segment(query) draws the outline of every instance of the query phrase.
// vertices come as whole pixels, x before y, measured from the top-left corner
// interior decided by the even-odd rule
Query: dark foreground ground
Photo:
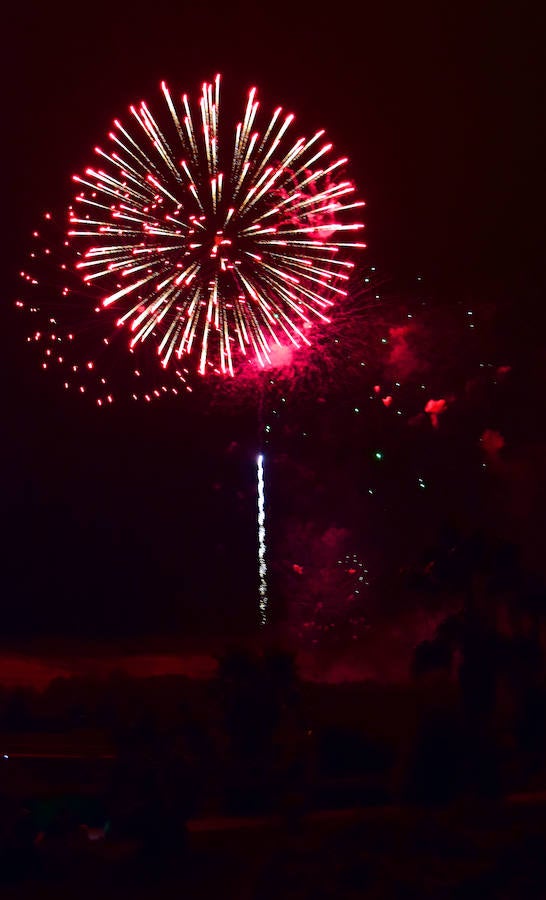
[[[85,841],[73,846],[51,844],[36,856],[34,873],[17,882],[2,885],[2,897],[17,900],[32,898],[158,898],[183,897],[231,900],[279,898],[286,900],[319,900],[323,898],[440,898],[499,898],[546,898],[546,803],[538,797],[509,801],[497,806],[456,808],[440,811],[414,810],[394,807],[313,814],[299,824],[288,824],[272,817],[257,819],[203,819],[190,821],[186,851],[175,852],[173,860],[145,860],[135,857],[135,847],[106,841]]]

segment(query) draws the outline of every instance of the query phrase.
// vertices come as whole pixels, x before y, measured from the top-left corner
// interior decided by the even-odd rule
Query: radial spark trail
[[[97,163],[73,178],[79,189],[70,209],[68,240],[75,247],[81,279],[100,293],[99,308],[114,310],[118,325],[127,331],[130,350],[147,341],[155,345],[162,366],[176,365],[182,357],[202,375],[211,372],[234,376],[245,359],[266,367],[279,347],[300,347],[310,344],[309,333],[315,323],[328,322],[331,309],[344,295],[353,264],[351,254],[366,245],[354,238],[364,226],[352,217],[365,204],[354,197],[356,187],[343,175],[348,159],[336,156],[322,129],[309,138],[294,136],[295,117],[278,108],[262,122],[256,87],[249,90],[241,122],[224,124],[220,108],[220,75],[210,83],[204,82],[196,111],[185,93],[181,98],[163,82],[157,114],[146,102],[131,106],[129,122],[114,121],[107,148],[95,147]]]

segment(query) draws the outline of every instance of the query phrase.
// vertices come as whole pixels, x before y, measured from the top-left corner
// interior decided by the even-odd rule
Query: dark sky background
[[[111,634],[242,629],[252,620],[254,581],[253,417],[200,409],[197,400],[163,409],[118,409],[103,415],[50,389],[30,360],[11,306],[18,289],[16,275],[28,247],[28,237],[42,211],[65,199],[70,175],[88,162],[93,147],[128,103],[153,96],[161,79],[190,92],[218,71],[241,91],[256,82],[267,105],[291,108],[312,127],[325,127],[336,145],[352,158],[352,174],[365,198],[369,260],[390,273],[424,273],[428,281],[451,296],[459,289],[477,301],[484,286],[495,292],[514,323],[514,354],[523,358],[529,333],[537,334],[543,293],[545,104],[542,25],[529,4],[361,4],[131,3],[11,3],[1,14],[3,82],[3,222],[2,371],[3,399],[0,493],[2,506],[2,632],[32,636],[41,633]],[[243,448],[235,455],[224,451],[233,440]]]

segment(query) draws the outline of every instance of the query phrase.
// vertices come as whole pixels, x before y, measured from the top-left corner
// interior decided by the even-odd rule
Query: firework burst
[[[146,103],[130,107],[131,125],[115,120],[108,149],[95,148],[99,163],[73,178],[80,189],[70,209],[68,238],[78,255],[77,268],[85,284],[100,291],[99,309],[115,309],[118,326],[127,328],[130,348],[151,340],[164,367],[183,358],[202,375],[210,371],[233,376],[245,358],[265,367],[289,349],[310,345],[308,333],[315,324],[327,322],[335,301],[344,296],[352,267],[350,252],[366,245],[352,238],[364,225],[351,219],[364,202],[354,199],[355,186],[342,174],[348,160],[335,157],[323,131],[293,140],[294,116],[277,108],[260,131],[257,126],[259,104],[255,87],[250,90],[243,116],[231,135],[220,119],[220,76],[203,85],[197,112],[191,109],[187,94],[178,102],[165,83],[161,85],[164,102],[162,114],[156,117]]]

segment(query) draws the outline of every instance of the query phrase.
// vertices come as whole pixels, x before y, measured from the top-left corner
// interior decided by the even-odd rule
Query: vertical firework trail
[[[259,450],[256,458],[257,466],[257,524],[256,547],[258,555],[258,624],[263,627],[267,623],[269,601],[267,587],[266,539],[265,520],[265,482],[264,475],[265,443],[265,427],[264,412],[266,397],[266,375],[262,372],[259,381],[259,390],[257,408],[257,441]]]
[[[266,533],[265,500],[264,461],[264,456],[261,452],[257,457],[258,512],[258,566],[259,588],[259,602],[260,624],[265,625],[267,621],[268,615],[267,574],[266,551]]]
[[[339,156],[322,129],[296,138],[296,117],[279,106],[269,115],[262,112],[256,86],[249,90],[241,116],[231,121],[220,114],[220,75],[202,84],[198,104],[192,108],[188,94],[174,93],[161,81],[162,100],[155,113],[145,101],[130,106],[127,120],[114,119],[105,144],[94,148],[95,163],[72,177],[76,189],[68,209],[68,226],[55,253],[37,230],[31,265],[43,257],[55,265],[50,311],[44,310],[44,325],[38,327],[38,278],[26,269],[20,275],[33,294],[29,302],[17,302],[36,317],[27,341],[43,346],[43,370],[60,374],[64,388],[92,397],[99,407],[108,408],[121,393],[148,402],[182,390],[191,392],[190,375],[237,378],[284,364],[295,351],[310,348],[340,302],[347,298],[355,251],[367,247],[358,237],[365,224],[353,219],[366,204],[356,197],[356,187],[346,175],[347,157]],[[262,625],[268,620],[264,475],[264,380],[260,402],[260,435],[257,449],[259,617]],[[129,364],[118,366],[118,356]]]

